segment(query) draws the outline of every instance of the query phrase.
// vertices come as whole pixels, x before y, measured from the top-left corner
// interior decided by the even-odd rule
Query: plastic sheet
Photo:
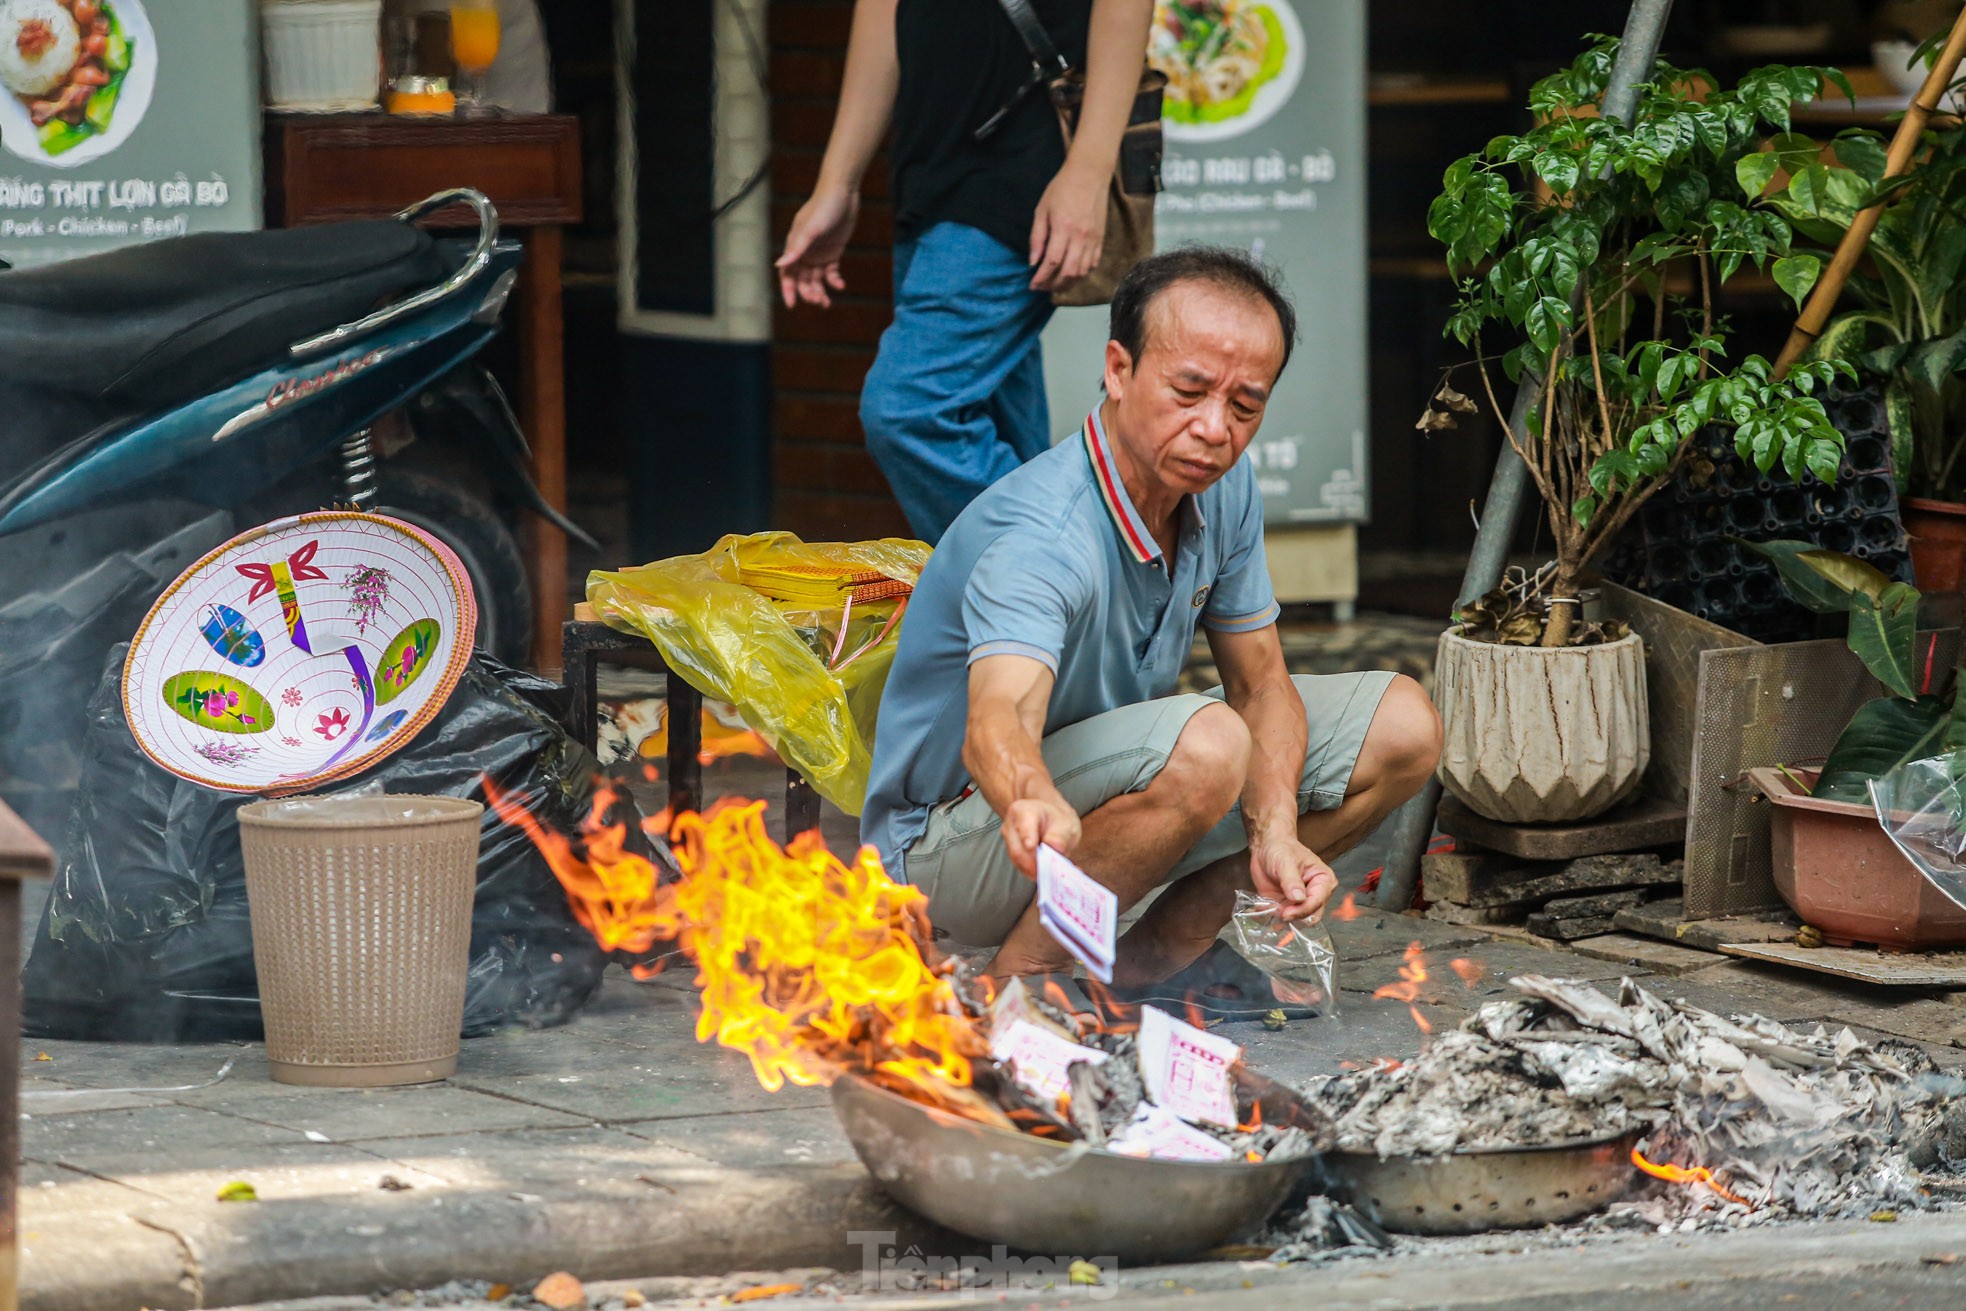
[[[254,798],[218,792],[178,779],[147,760],[130,735],[120,699],[123,648],[117,648],[90,704],[82,782],[47,908],[23,976],[24,1030],[35,1037],[168,1042],[258,1038],[262,1032],[236,810]],[[397,754],[331,790],[335,795],[389,792],[481,798],[480,772],[489,775],[551,828],[572,833],[589,807],[597,762],[562,729],[557,717],[558,686],[476,656],[438,717]],[[598,987],[608,956],[572,917],[564,892],[526,836],[488,811],[483,818],[464,1021],[466,1037],[511,1024],[545,1028],[571,1019]],[[629,837],[639,841],[639,825],[626,816]]]
[[[1331,937],[1323,924],[1285,921],[1277,902],[1238,890],[1231,926],[1238,953],[1268,976],[1276,999],[1287,1004],[1335,1006],[1336,953]]]
[[[864,803],[878,706],[899,636],[899,614],[931,551],[925,543],[896,539],[857,543],[807,543],[787,532],[727,536],[702,555],[676,557],[633,569],[590,574],[586,597],[605,621],[650,639],[671,668],[700,693],[727,702],[828,800],[850,814],[859,814]]]
[[[1932,885],[1961,907],[1966,907],[1966,750],[1908,762],[1869,782],[1873,805],[1883,830]]]

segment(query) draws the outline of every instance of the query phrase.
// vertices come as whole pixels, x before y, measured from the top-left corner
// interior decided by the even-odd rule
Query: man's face
[[[1174,495],[1200,493],[1228,472],[1255,434],[1285,357],[1282,334],[1275,312],[1261,299],[1199,282],[1179,282],[1163,291],[1148,307],[1146,342],[1136,362],[1117,341],[1107,344],[1105,387],[1116,406],[1110,436],[1136,470],[1161,489]]]

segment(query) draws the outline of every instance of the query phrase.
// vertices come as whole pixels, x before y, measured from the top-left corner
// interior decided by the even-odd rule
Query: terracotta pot
[[[1867,943],[1907,950],[1966,945],[1966,911],[1928,882],[1884,833],[1872,806],[1813,798],[1805,790],[1815,784],[1816,772],[1763,768],[1747,771],[1753,786],[1772,803],[1771,836],[1774,880],[1779,894],[1804,921],[1821,931],[1832,944]]]
[[[1445,789],[1481,816],[1509,823],[1550,823],[1588,819],[1634,794],[1649,760],[1649,727],[1643,645],[1636,633],[1609,644],[1549,649],[1502,645],[1465,639],[1453,628],[1441,636],[1436,665],[1437,700],[1446,730],[1439,774]]]
[[[1901,520],[1909,537],[1915,583],[1921,592],[1929,594],[1958,592],[1966,587],[1966,504],[1920,498],[1903,498],[1900,503]]]

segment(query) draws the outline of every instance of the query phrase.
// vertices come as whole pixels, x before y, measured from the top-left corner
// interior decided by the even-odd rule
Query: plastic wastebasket
[[[466,980],[482,805],[457,798],[402,795],[292,797],[255,803],[238,811],[257,973],[272,1078],[289,1084],[370,1087],[428,1082],[448,1077],[456,1068]]]

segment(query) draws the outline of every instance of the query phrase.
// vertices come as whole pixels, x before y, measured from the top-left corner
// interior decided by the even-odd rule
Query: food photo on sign
[[[0,84],[8,94],[0,99],[0,142],[14,155],[32,162],[68,168],[110,153],[127,138],[147,111],[156,80],[158,45],[140,0],[0,0]]]

